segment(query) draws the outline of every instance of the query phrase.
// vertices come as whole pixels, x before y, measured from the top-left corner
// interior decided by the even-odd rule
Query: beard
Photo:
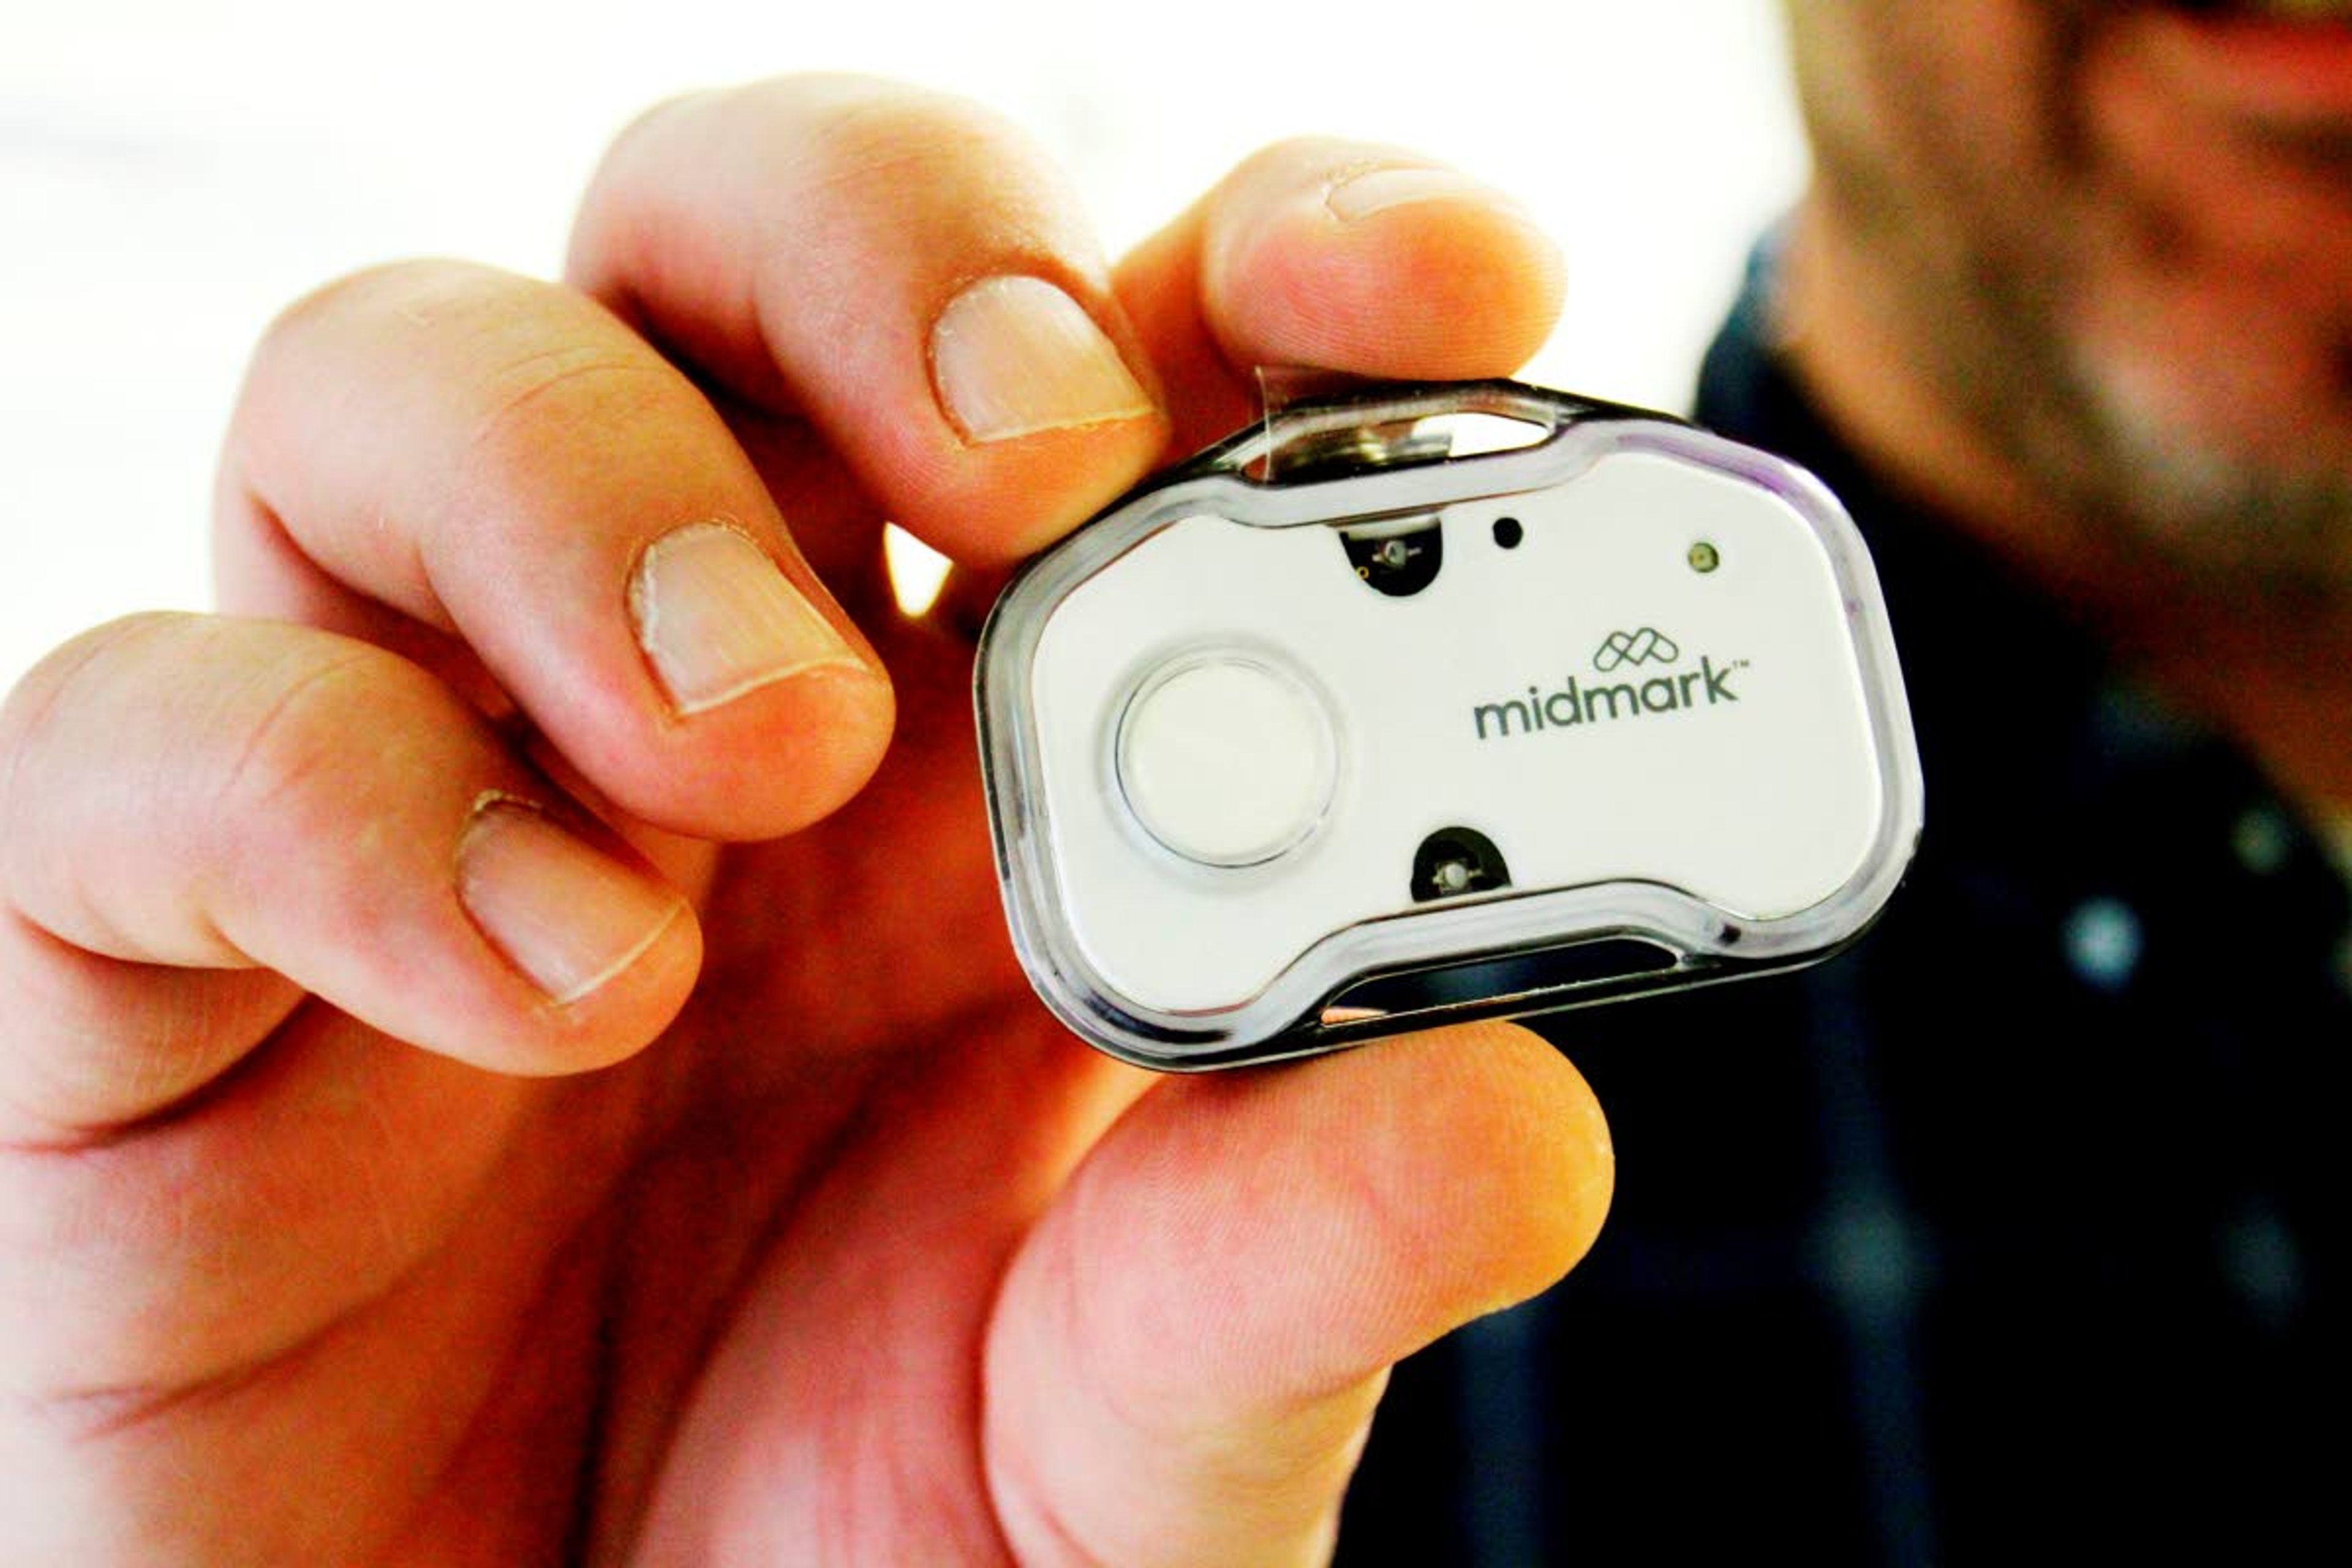
[[[2308,244],[2292,223],[2249,238],[2275,190],[2252,174],[2279,174],[2321,223],[2352,225],[2352,127],[2336,122],[2257,135],[2177,113],[2120,35],[2152,11],[2219,9],[2068,0],[1990,0],[1976,8],[1990,44],[1955,43],[1971,19],[1827,0],[1791,8],[1821,183],[1868,247],[1916,374],[1990,453],[2101,542],[2159,561],[2188,580],[2287,605],[2352,605],[2352,244]]]
[[[2247,455],[2152,407],[2100,364],[2076,363],[2063,401],[2078,412],[2060,432],[2079,502],[2116,543],[2147,550],[2192,577],[2225,579],[2247,591],[2270,598],[2352,600],[2352,465],[2284,463]],[[2044,431],[2031,444],[2047,447],[2051,432]]]

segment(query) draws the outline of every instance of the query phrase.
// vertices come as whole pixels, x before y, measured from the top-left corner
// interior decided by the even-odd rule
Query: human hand
[[[887,595],[879,520],[900,521],[982,579],[1066,531],[1152,467],[1245,418],[1256,363],[1428,378],[1507,374],[1542,339],[1557,302],[1552,251],[1498,198],[1391,150],[1300,142],[1260,154],[1110,274],[1071,198],[1022,139],[971,105],[871,81],[811,78],[678,101],[624,134],[585,201],[565,287],[446,263],[404,264],[339,282],[289,310],[260,346],[226,447],[217,514],[221,617],[142,616],[97,629],[45,660],[0,710],[0,973],[14,1002],[0,1061],[0,1530],[9,1563],[1288,1563],[1327,1552],[1340,1494],[1390,1363],[1449,1328],[1549,1284],[1590,1245],[1611,1190],[1606,1131],[1581,1080],[1547,1045],[1502,1024],[1451,1029],[1283,1068],[1202,1079],[1153,1079],[1081,1047],[1034,1004],[1003,939],[970,734],[970,645],[952,613],[906,620]]]

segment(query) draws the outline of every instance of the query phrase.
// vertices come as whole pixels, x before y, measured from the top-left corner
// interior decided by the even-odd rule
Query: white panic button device
[[[1161,1068],[1195,1069],[1307,1054],[1458,1017],[1524,1014],[1789,968],[1826,955],[1862,933],[1901,879],[1922,821],[1919,766],[1883,603],[1863,542],[1835,499],[1802,469],[1667,417],[1506,382],[1378,388],[1285,410],[1145,485],[1031,563],[1001,597],[982,639],[975,687],[991,822],[1013,940],[1039,995],[1075,1031],[1118,1057]]]
[[[1126,803],[1152,838],[1180,856],[1208,865],[1234,868],[1262,863],[1295,847],[1320,822],[1333,790],[1334,744],[1328,715],[1302,682],[1243,654],[1183,658],[1149,676],[1122,710],[1118,739],[1118,774]]]

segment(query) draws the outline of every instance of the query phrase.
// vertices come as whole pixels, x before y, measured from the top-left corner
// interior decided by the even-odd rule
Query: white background
[[[1402,143],[1452,160],[1521,196],[1568,249],[1572,296],[1563,326],[1530,374],[1555,385],[1662,406],[1685,405],[1692,370],[1756,233],[1791,201],[1804,169],[1769,0],[1583,0],[1413,6],[1188,0],[1160,8],[1047,0],[953,5],[919,0],[518,4],[419,0],[361,8],[321,0],[0,0],[0,685],[80,626],[139,607],[203,605],[211,459],[250,341],[283,303],[339,272],[403,254],[455,253],[544,275],[558,267],[568,211],[608,135],[647,102],[688,88],[799,68],[865,68],[966,92],[1010,112],[1075,173],[1113,253],[1141,237],[1255,145],[1286,133],[1323,131]]]

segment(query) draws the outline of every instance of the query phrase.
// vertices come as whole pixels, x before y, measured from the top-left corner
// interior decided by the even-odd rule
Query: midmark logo
[[[1478,704],[1472,710],[1477,740],[1691,710],[1740,700],[1730,680],[1750,662],[1743,658],[1719,667],[1703,654],[1697,669],[1659,673],[1644,679],[1585,684],[1571,675],[1563,687],[1548,692],[1531,684],[1525,697]],[[1654,628],[1645,626],[1633,632],[1612,631],[1601,644],[1591,658],[1594,670],[1601,674],[1654,664],[1670,667],[1682,657],[1678,644]]]

